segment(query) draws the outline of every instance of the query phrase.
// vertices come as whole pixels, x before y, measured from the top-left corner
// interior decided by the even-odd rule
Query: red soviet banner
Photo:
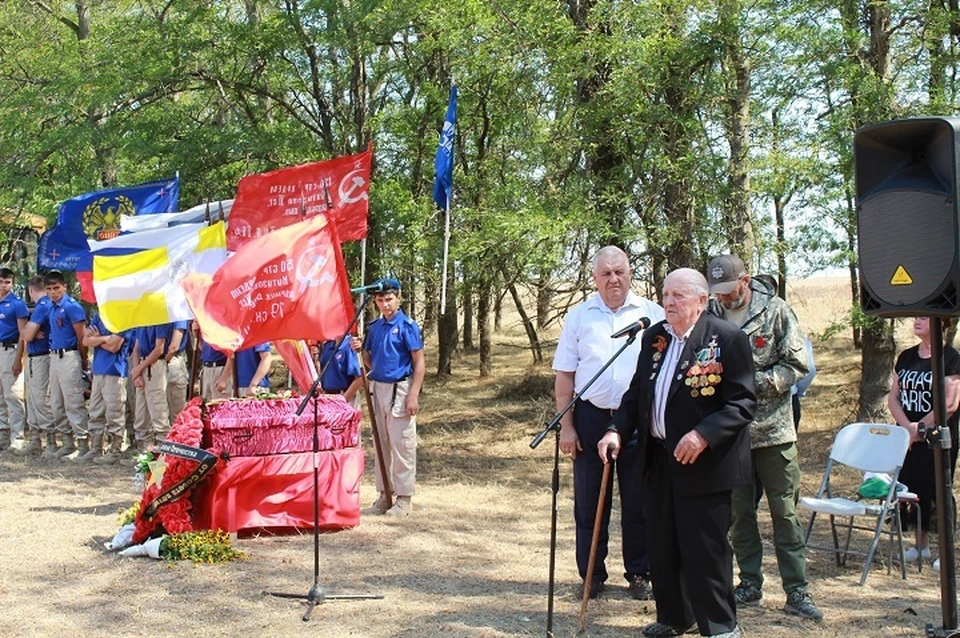
[[[288,226],[319,213],[333,213],[341,242],[366,238],[372,149],[361,153],[247,176],[240,180],[227,227],[227,249],[234,252],[248,242],[274,230]]]
[[[339,338],[353,320],[354,309],[335,224],[320,214],[248,242],[233,255],[211,276],[198,273],[190,273],[180,282],[200,327],[203,340],[224,352],[234,352],[242,348],[280,339],[306,339],[325,340]]]

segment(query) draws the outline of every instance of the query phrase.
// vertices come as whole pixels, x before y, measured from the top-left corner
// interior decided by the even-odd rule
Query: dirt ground
[[[477,379],[473,354],[456,361],[454,377],[442,383],[428,377],[420,422],[419,477],[414,516],[401,520],[365,516],[355,529],[320,536],[320,584],[326,593],[381,593],[381,600],[327,600],[303,623],[301,602],[264,596],[263,590],[306,594],[313,582],[313,535],[243,538],[236,543],[250,558],[218,567],[120,558],[103,548],[117,529],[117,512],[137,498],[130,466],[103,468],[0,457],[0,636],[355,636],[364,638],[437,636],[484,637],[546,635],[553,438],[532,451],[528,444],[552,413],[550,366],[532,368],[520,326],[507,325],[496,341],[496,379]],[[765,604],[741,612],[740,621],[747,636],[921,636],[926,622],[941,625],[939,579],[929,568],[918,574],[914,565],[905,581],[877,562],[864,587],[857,586],[863,562],[853,557],[846,568],[837,568],[831,554],[811,551],[808,560],[809,587],[826,616],[822,624],[796,619],[781,612],[784,601],[770,544],[765,545]],[[815,493],[833,434],[854,416],[859,359],[845,331],[826,340],[814,339],[819,374],[806,400],[800,440],[804,494]],[[553,631],[555,636],[576,636],[579,604],[572,594],[577,578],[573,554],[571,465],[562,461]],[[611,576],[606,594],[590,604],[585,637],[639,636],[641,627],[655,619],[653,603],[634,602]],[[841,280],[810,280],[791,289],[793,304],[811,336],[841,318],[848,297]],[[365,506],[374,499],[371,454],[368,461],[360,499]],[[608,569],[618,574],[619,538],[612,534]],[[772,536],[763,504],[764,537]]]

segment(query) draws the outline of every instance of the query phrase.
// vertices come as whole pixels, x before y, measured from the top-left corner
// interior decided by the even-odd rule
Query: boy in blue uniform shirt
[[[46,295],[43,276],[38,275],[29,279],[28,292],[34,307],[29,320],[20,335],[26,344],[27,356],[25,375],[26,416],[29,433],[29,443],[15,453],[20,456],[34,456],[43,454],[45,458],[54,457],[56,449],[55,433],[52,427],[53,417],[48,398],[50,355],[49,335],[50,331],[49,319],[52,303]],[[46,442],[46,452],[42,445]]]
[[[141,452],[148,450],[156,442],[164,439],[170,428],[169,407],[167,392],[167,362],[165,356],[167,350],[168,324],[135,328],[134,335],[133,369],[129,372],[133,378],[136,391],[135,420],[134,425],[137,450]]]
[[[200,338],[198,325],[194,321],[194,338],[201,339],[200,358],[201,367],[200,380],[200,395],[206,401],[230,399],[233,395],[233,360],[224,353],[212,347]]]
[[[25,303],[12,291],[14,272],[8,268],[0,268],[0,451],[5,451],[11,448],[13,440],[24,429],[25,419],[23,401],[14,391],[13,387],[22,370],[22,363],[24,346],[21,337],[21,332],[27,323],[29,313]]]
[[[84,402],[84,387],[83,374],[87,366],[87,348],[82,344],[86,317],[83,308],[66,293],[66,284],[63,274],[58,271],[49,271],[44,280],[47,294],[52,304],[50,312],[50,335],[51,357],[49,389],[55,429],[61,436],[61,445],[56,451],[56,456],[63,458],[78,450],[80,455],[86,454],[89,449],[87,434],[88,415]]]
[[[380,472],[376,472],[376,484],[380,496],[367,512],[406,517],[412,510],[412,497],[415,488],[417,435],[416,416],[419,411],[419,396],[425,373],[425,365],[421,332],[415,321],[405,315],[399,307],[402,300],[400,283],[395,278],[380,279],[380,291],[375,294],[374,300],[382,316],[370,324],[363,346],[364,362],[369,367],[370,390],[379,436],[384,449],[386,469],[392,493],[396,495],[396,502],[389,510]]]
[[[167,324],[169,331],[165,356],[167,363],[167,390],[169,418],[172,424],[187,402],[188,372],[186,362],[186,349],[189,341],[187,331],[189,322],[183,321]]]
[[[356,353],[352,348],[351,339],[345,338],[335,352],[336,340],[330,340],[323,343],[320,349],[319,357],[320,369],[323,374],[321,381],[321,386],[324,393],[333,394],[342,394],[347,402],[354,404],[359,388],[362,384],[361,372],[359,359]]]
[[[78,462],[93,462],[99,464],[113,464],[119,462],[123,440],[123,431],[125,419],[127,365],[126,349],[126,334],[114,334],[105,326],[97,312],[86,329],[83,341],[85,346],[93,348],[93,374],[90,399],[88,404],[90,449],[86,454],[77,458]],[[107,453],[101,456],[104,444],[107,444]]]
[[[234,356],[234,365],[236,366],[238,393],[239,397],[255,396],[259,388],[270,389],[269,374],[272,362],[271,346],[269,342],[237,351]]]

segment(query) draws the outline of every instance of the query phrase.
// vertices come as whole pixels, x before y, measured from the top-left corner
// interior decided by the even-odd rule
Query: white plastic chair
[[[846,425],[836,435],[816,498],[804,497],[800,499],[800,506],[812,512],[806,531],[805,542],[808,549],[820,549],[834,552],[838,566],[845,565],[847,555],[865,556],[866,560],[859,584],[864,585],[882,534],[888,533],[890,546],[888,572],[892,569],[894,535],[898,543],[902,576],[906,580],[906,573],[901,524],[896,492],[899,475],[910,442],[909,431],[896,425],[861,423]],[[889,474],[892,478],[888,493],[878,504],[836,496],[832,493],[830,479],[832,471],[837,464],[858,470]],[[834,547],[810,545],[809,540],[818,513],[829,515]],[[873,537],[867,552],[850,550],[852,529],[872,531]],[[846,543],[841,549],[836,516],[850,519],[846,525]],[[872,526],[854,525],[855,517],[868,516],[875,520]]]

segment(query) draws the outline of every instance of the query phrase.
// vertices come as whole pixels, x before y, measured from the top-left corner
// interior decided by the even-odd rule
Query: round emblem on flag
[[[368,199],[366,188],[366,181],[363,176],[364,170],[358,168],[348,173],[341,181],[338,187],[338,192],[340,200],[340,205],[349,204]]]

